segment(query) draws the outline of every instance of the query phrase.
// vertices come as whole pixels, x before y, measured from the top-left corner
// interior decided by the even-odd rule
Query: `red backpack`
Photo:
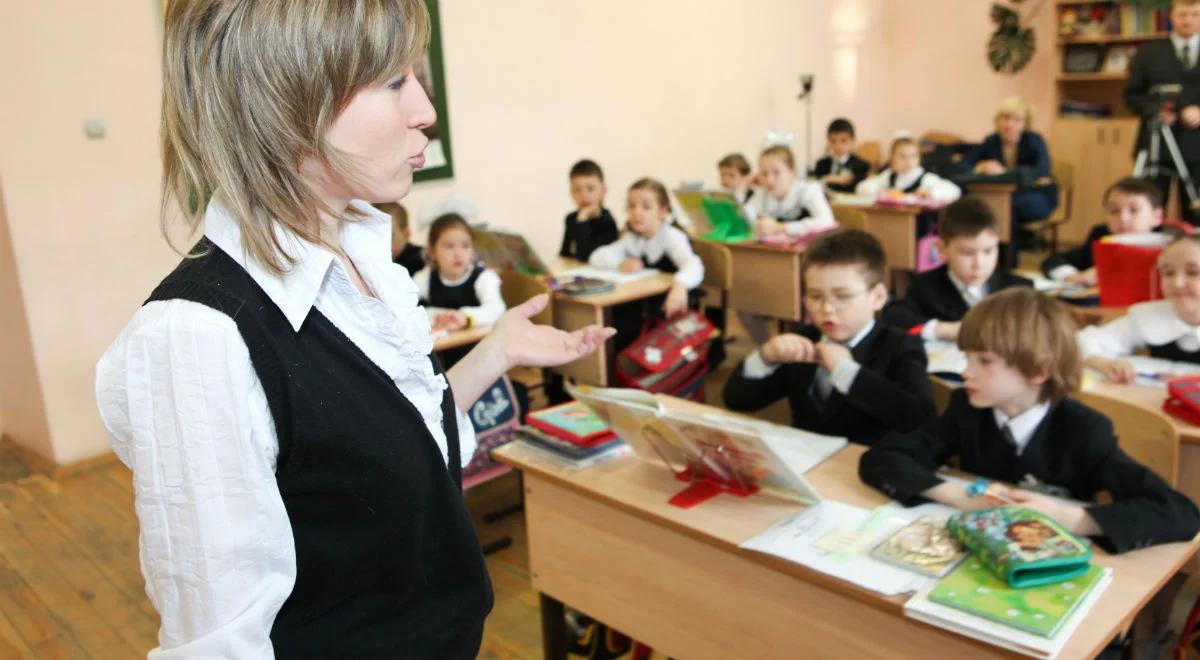
[[[703,378],[708,372],[708,356],[711,345],[718,333],[712,323],[703,315],[695,311],[689,311],[672,319],[658,322],[644,332],[617,356],[615,380],[621,386],[670,395],[702,402],[704,398]]]

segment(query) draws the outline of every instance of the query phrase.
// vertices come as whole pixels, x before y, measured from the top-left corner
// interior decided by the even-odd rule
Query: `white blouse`
[[[1101,326],[1088,326],[1079,331],[1077,337],[1080,350],[1084,358],[1096,356],[1111,358],[1127,356],[1148,345],[1160,346],[1174,342],[1182,350],[1190,352],[1200,351],[1200,327],[1189,326],[1177,315],[1170,301],[1158,300],[1131,305],[1126,315],[1115,319]]]
[[[756,189],[745,206],[745,213],[752,222],[763,215],[778,218],[796,217],[803,210],[808,211],[809,217],[799,220],[784,222],[786,232],[790,235],[799,236],[833,227],[837,224],[830,206],[825,196],[822,184],[816,181],[796,180],[782,200],[774,198],[763,189]]]
[[[958,199],[961,195],[961,191],[957,185],[931,172],[926,172],[921,166],[902,174],[898,175],[895,186],[891,185],[890,178],[892,174],[890,168],[860,182],[856,188],[856,194],[871,197],[877,197],[885,191],[891,188],[906,189],[917,181],[924,174],[919,190],[926,192],[933,201],[949,203]]]
[[[151,659],[196,657],[273,658],[270,629],[297,576],[293,532],[274,476],[279,447],[265,394],[234,320],[222,313],[190,300],[154,301],[140,308],[97,365],[97,402],[116,455],[133,471],[136,511],[140,525],[140,558],[148,596],[162,617],[158,648],[149,653]],[[435,375],[428,357],[433,345],[429,321],[407,272],[390,260],[390,217],[361,202],[352,204],[367,218],[341,225],[340,244],[376,297],[363,296],[354,286],[341,259],[323,247],[306,243],[277,228],[286,251],[298,261],[283,278],[270,274],[242,251],[239,225],[214,201],[205,214],[205,235],[244,268],[297,330],[314,306],[392,379],[417,409],[446,458],[441,403],[447,380]],[[476,443],[469,417],[457,412],[462,464],[469,462]]]
[[[702,262],[692,249],[689,238],[682,230],[670,225],[665,225],[654,236],[648,239],[631,230],[625,231],[617,241],[594,250],[589,259],[589,264],[594,267],[615,270],[619,268],[621,261],[627,258],[639,259],[648,265],[658,262],[665,253],[678,270],[674,275],[674,279],[688,289],[694,289],[702,283],[704,275],[704,267]]]
[[[501,281],[497,273],[490,269],[485,269],[476,280],[474,287],[475,294],[480,302],[479,306],[463,307],[457,310],[470,317],[474,325],[489,325],[495,323],[507,308],[501,293]],[[432,266],[428,266],[413,275],[413,280],[421,299],[428,300],[432,270]],[[451,287],[460,285],[468,279],[473,271],[473,267],[457,280],[448,280],[438,275],[443,285]],[[431,319],[439,312],[444,310],[430,305],[427,310]]]

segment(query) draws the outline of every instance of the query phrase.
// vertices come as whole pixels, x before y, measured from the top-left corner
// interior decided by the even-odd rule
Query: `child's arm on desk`
[[[622,270],[622,263],[628,260],[629,253],[626,244],[630,239],[628,235],[612,243],[596,248],[587,261],[591,266],[615,271]]]
[[[1108,379],[1118,383],[1127,384],[1133,382],[1137,375],[1132,363],[1119,357],[1130,355],[1144,345],[1135,321],[1128,315],[1113,320],[1101,326],[1091,326],[1081,329],[1077,336],[1080,351],[1084,358],[1084,364],[1103,373]]]
[[[907,506],[915,505],[925,498],[934,499],[956,507],[963,503],[956,500],[954,490],[966,497],[962,486],[943,481],[935,471],[960,452],[961,433],[955,420],[962,406],[970,406],[961,390],[953,395],[948,410],[940,417],[911,432],[903,433],[890,433],[861,456],[858,475],[862,481]]]

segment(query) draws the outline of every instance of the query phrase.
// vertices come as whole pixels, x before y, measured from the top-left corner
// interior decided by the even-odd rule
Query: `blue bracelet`
[[[970,484],[966,486],[966,495],[973,498],[982,496],[986,494],[990,483],[988,479],[980,477]]]

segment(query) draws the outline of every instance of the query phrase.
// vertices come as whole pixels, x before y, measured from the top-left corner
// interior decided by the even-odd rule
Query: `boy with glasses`
[[[871,445],[889,431],[911,430],[935,415],[926,368],[926,357],[920,339],[876,320],[888,297],[883,281],[886,270],[884,251],[876,238],[860,230],[838,230],[816,239],[805,253],[802,271],[805,285],[805,304],[812,324],[801,327],[797,333],[785,333],[772,338],[735,369],[722,394],[728,409],[755,412],[787,396],[795,427],[823,434],[847,437],[850,441]]]

